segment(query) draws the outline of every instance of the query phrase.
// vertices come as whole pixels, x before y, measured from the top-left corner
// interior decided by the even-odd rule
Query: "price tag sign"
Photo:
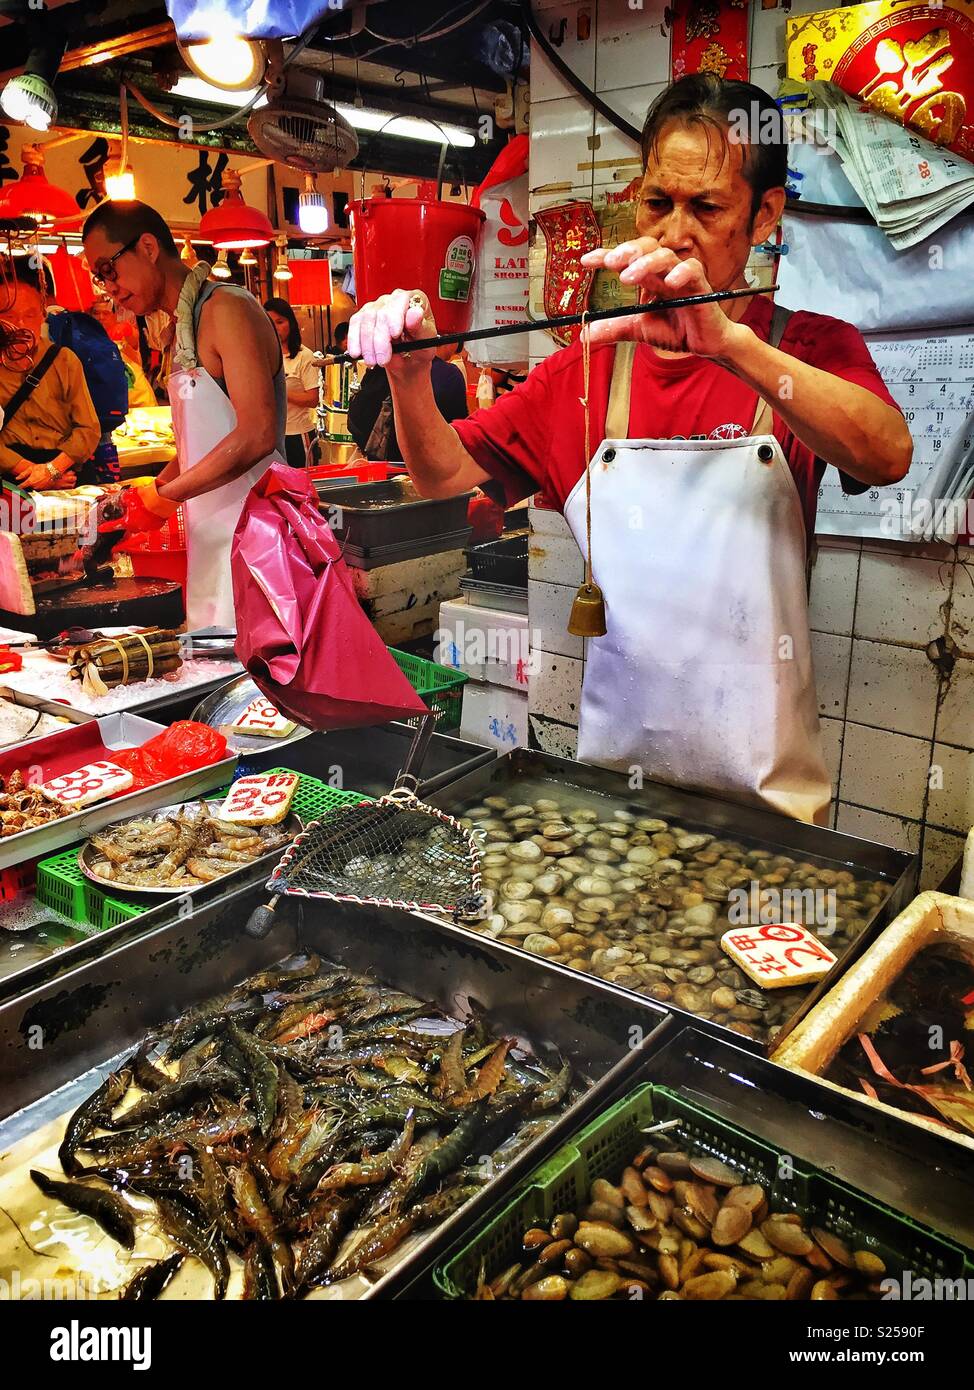
[[[724,933],[720,942],[722,948],[753,981],[765,989],[771,989],[810,983],[828,972],[836,962],[836,958],[808,929],[796,924],[766,924],[754,927],[741,926]]]
[[[108,761],[91,763],[70,773],[60,775],[41,785],[40,790],[46,796],[74,809],[78,809],[126,790],[134,784],[134,778],[130,772]]]
[[[275,737],[286,737],[296,729],[296,723],[288,719],[271,703],[261,696],[252,701],[235,720],[232,727],[237,730],[258,736]]]
[[[299,783],[299,775],[288,773],[273,773],[269,774],[246,776],[238,779],[231,788],[218,814],[219,819],[240,824],[276,824],[286,817]]]

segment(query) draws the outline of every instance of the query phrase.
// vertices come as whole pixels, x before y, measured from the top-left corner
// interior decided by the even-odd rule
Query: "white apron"
[[[830,784],[822,755],[807,616],[804,522],[798,491],[780,447],[770,432],[771,411],[759,397],[751,437],[724,441],[627,439],[633,343],[617,345],[605,436],[591,466],[593,576],[606,597],[607,635],[588,640],[577,758],[626,772],[639,766],[644,777],[762,806],[807,822],[822,821],[830,800]],[[585,475],[567,498],[564,514],[580,547],[585,547]]]
[[[214,625],[229,631],[236,631],[230,563],[231,540],[244,502],[251,488],[262,476],[272,459],[284,460],[276,452],[253,465],[245,474],[211,491],[183,502],[187,541],[187,627],[190,632]],[[177,309],[173,367],[167,382],[180,473],[189,470],[236,427],[237,416],[227,394],[197,360],[192,309],[210,267],[202,266],[202,279],[193,273],[188,277]]]

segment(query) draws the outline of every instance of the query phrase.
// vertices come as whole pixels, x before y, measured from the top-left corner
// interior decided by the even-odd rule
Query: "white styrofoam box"
[[[629,0],[598,0],[598,15],[595,90],[601,93],[610,92],[642,82],[667,82],[669,78],[671,40],[670,31],[665,25],[666,0],[643,0],[639,9],[629,4]]]
[[[356,595],[360,598],[384,599],[404,593],[424,602],[438,594],[441,599],[452,597],[458,590],[452,594],[441,591],[466,569],[465,550],[457,549],[377,567],[371,570],[363,570],[349,566]]]
[[[812,571],[809,607],[809,624],[812,630],[844,636],[851,636],[853,628],[860,556],[858,548],[853,550],[819,546]]]
[[[576,165],[587,163],[591,157],[588,141],[594,130],[594,113],[575,95],[533,105],[531,117],[531,141],[529,153],[529,190],[533,192],[551,185],[575,184],[583,186],[582,196],[590,196],[591,174],[577,171]]]
[[[460,732],[460,736],[482,745],[495,747],[508,752],[511,748],[528,746],[528,696],[526,692],[481,682],[469,681],[464,685]]]
[[[472,679],[524,691],[528,689],[530,669],[530,631],[528,615],[469,606],[466,596],[440,604],[435,660],[443,665],[466,672]]]
[[[944,631],[943,606],[951,592],[952,564],[896,554],[884,554],[862,551],[854,628],[855,637],[924,647]]]
[[[550,583],[529,579],[528,590],[528,605],[532,643],[545,651],[579,659],[584,657],[584,639],[568,633],[568,624],[573,602],[577,592],[577,586]]]
[[[595,77],[596,30],[592,5],[587,4],[580,7],[579,0],[562,0],[535,16],[541,31],[561,59],[586,87],[592,88]],[[571,93],[571,88],[537,43],[532,43],[530,61],[531,112],[532,131],[536,104]],[[578,39],[578,18],[586,12],[590,18],[589,38],[582,40]]]

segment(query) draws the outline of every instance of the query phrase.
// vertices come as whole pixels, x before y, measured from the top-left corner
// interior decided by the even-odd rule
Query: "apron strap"
[[[751,437],[773,433],[773,414],[770,404],[758,394],[756,402],[755,412],[750,432]],[[793,311],[774,303],[768,342],[774,348],[778,348]]]
[[[609,394],[604,437],[608,439],[625,439],[629,437],[629,424],[633,365],[636,343],[631,340],[616,343]]]

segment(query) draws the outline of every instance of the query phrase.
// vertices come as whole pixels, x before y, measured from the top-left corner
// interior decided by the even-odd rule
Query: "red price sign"
[[[808,929],[796,924],[763,924],[756,927],[739,927],[724,933],[721,939],[721,947],[749,977],[764,988],[791,986],[811,981],[828,972],[836,962],[836,958]]]
[[[108,761],[102,761],[87,765],[70,773],[62,774],[41,785],[43,794],[64,804],[79,808],[118,793],[133,785],[134,778],[130,772]]]
[[[275,773],[240,778],[234,783],[219,812],[220,819],[229,821],[260,822],[277,822],[283,818],[297,789],[299,779],[296,774]]]

